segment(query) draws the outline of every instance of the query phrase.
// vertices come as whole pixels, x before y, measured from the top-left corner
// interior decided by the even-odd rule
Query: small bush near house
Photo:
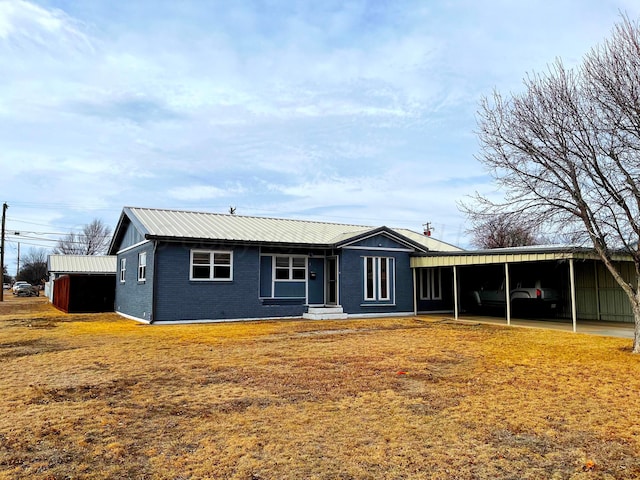
[[[135,479],[497,479],[595,479],[640,477],[640,358],[630,354],[631,341],[542,330],[456,324],[433,317],[331,321],[271,321],[225,324],[170,326],[143,326],[111,314],[65,315],[51,308],[44,298],[7,298],[0,308],[0,479],[130,478]]]

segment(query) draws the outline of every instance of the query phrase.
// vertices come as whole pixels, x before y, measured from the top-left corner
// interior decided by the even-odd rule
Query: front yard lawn
[[[542,330],[453,323],[434,317],[324,321],[271,321],[201,325],[149,326],[122,319],[114,314],[66,315],[50,307],[44,298],[6,298],[0,307],[0,479],[128,478],[135,479],[231,479],[254,480],[307,479],[591,479],[640,478],[640,357],[630,354],[631,340]]]

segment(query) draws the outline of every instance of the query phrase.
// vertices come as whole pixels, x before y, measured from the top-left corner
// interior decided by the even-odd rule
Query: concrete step
[[[339,314],[343,313],[343,307],[339,306],[333,306],[329,307],[309,307],[308,309],[308,313],[318,313],[335,314]]]
[[[334,307],[309,307],[308,312],[303,314],[303,319],[318,320],[345,319],[349,316],[343,312],[343,308],[340,306],[336,306]]]

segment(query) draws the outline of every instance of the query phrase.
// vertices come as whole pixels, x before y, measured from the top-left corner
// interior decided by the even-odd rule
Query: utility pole
[[[17,245],[17,258],[16,275],[16,279],[17,279],[20,269],[20,242],[18,242]],[[19,234],[19,232],[16,232],[16,234]]]
[[[5,243],[5,231],[6,211],[8,207],[7,202],[3,203],[2,212],[1,228],[0,239],[0,278],[4,286],[4,265]],[[0,291],[0,301],[4,301],[4,287]]]

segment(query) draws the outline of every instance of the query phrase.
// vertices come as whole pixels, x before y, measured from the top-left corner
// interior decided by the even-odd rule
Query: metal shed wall
[[[611,274],[601,262],[590,261],[576,263],[576,296],[577,308],[580,318],[588,320],[598,320],[628,322],[633,322],[633,313],[627,296],[617,283]],[[634,283],[634,265],[630,262],[616,264],[624,279]]]

